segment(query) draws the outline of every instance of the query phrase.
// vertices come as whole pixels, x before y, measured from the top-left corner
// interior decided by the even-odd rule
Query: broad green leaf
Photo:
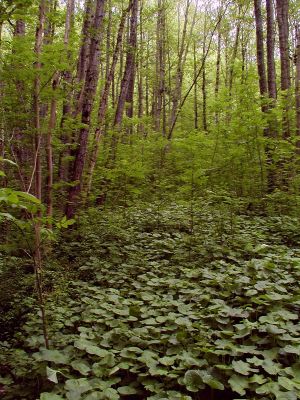
[[[58,371],[54,370],[47,366],[46,369],[47,376],[48,380],[49,380],[54,383],[58,383],[58,380],[57,375]]]
[[[224,385],[219,381],[211,375],[211,374],[204,370],[199,370],[199,373],[202,379],[203,383],[207,384],[209,386],[214,389],[220,390],[224,390]]]
[[[85,378],[81,378],[79,379],[70,379],[65,382],[65,388],[68,392],[67,394],[67,398],[71,400],[75,400],[80,399],[82,394],[87,392],[92,389],[93,389],[93,387],[89,381]]]
[[[279,385],[283,387],[285,389],[289,391],[293,390],[295,386],[294,387],[294,383],[291,379],[284,377],[278,377],[278,381]]]
[[[200,373],[200,370],[188,370],[190,371],[186,371],[183,381],[186,386],[187,390],[194,392],[198,392],[200,389],[204,389],[205,385],[203,383],[202,377]]]
[[[279,386],[277,382],[269,382],[260,386],[256,389],[256,393],[259,394],[272,394],[276,395],[276,393],[280,392]]]
[[[233,360],[232,363],[233,369],[237,372],[243,375],[249,375],[251,368],[248,363],[245,362],[240,360],[238,361]]]
[[[95,391],[91,393],[84,397],[84,400],[103,400],[103,396],[102,392],[95,392]]]
[[[122,386],[117,389],[119,394],[128,396],[129,395],[133,395],[137,393],[137,391],[134,387],[130,386]]]
[[[241,395],[245,395],[246,394],[246,390],[249,386],[249,379],[245,377],[239,375],[233,374],[228,381],[233,391],[236,392]]]
[[[63,400],[64,398],[58,395],[53,393],[49,393],[45,392],[46,393],[42,393],[40,397],[40,400]]]
[[[281,369],[279,364],[272,361],[273,360],[267,359],[263,361],[262,366],[262,367],[267,373],[271,375],[275,375],[279,373]]]
[[[120,398],[119,394],[118,394],[117,390],[116,390],[112,388],[108,388],[103,391],[103,399],[108,400],[119,400]]]
[[[39,352],[40,353],[35,353],[34,356],[36,359],[41,360],[47,361],[49,362],[53,362],[57,364],[68,364],[69,358],[69,357],[65,355],[62,351],[56,350],[52,350],[44,349]]]
[[[162,364],[166,366],[170,366],[174,364],[177,357],[162,357],[164,358],[160,358],[158,361]]]
[[[80,372],[81,374],[86,376],[91,370],[91,369],[88,363],[84,361],[76,360],[74,360],[71,364],[72,368]]]
[[[283,348],[284,353],[285,352],[291,354],[296,354],[300,356],[300,346],[296,346],[288,345]]]
[[[18,191],[15,192],[17,196],[28,201],[36,204],[40,204],[41,203],[39,199],[29,193]]]
[[[74,347],[78,348],[78,349],[86,351],[87,353],[92,355],[96,355],[103,358],[109,354],[110,354],[109,351],[108,351],[97,346],[92,343],[82,339],[80,339],[74,342]]]
[[[0,162],[6,163],[11,165],[13,166],[17,166],[17,164],[13,161],[9,159],[3,158],[1,155],[0,158]]]
[[[266,382],[266,378],[262,375],[254,374],[249,380],[249,382],[254,383],[256,383],[260,385],[264,384]]]

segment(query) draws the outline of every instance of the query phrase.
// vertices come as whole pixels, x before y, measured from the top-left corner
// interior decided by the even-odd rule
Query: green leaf
[[[271,375],[275,375],[279,373],[281,370],[280,365],[277,363],[276,363],[269,359],[265,359],[262,364],[262,368],[269,374]]]
[[[29,193],[19,191],[15,191],[15,192],[17,196],[22,198],[26,200],[27,201],[31,202],[32,203],[39,204],[42,202],[39,199]]]
[[[111,388],[108,388],[103,391],[103,399],[112,400],[119,400],[120,397],[118,393],[115,389]]]
[[[87,353],[92,355],[96,355],[103,358],[104,357],[111,353],[108,350],[102,349],[92,343],[87,341],[88,340],[80,339],[74,342],[74,347],[78,348],[78,349],[86,351]]]
[[[47,366],[46,368],[46,372],[48,380],[54,383],[58,383],[57,375],[58,371],[52,369]]]
[[[276,393],[280,392],[279,386],[277,382],[269,382],[262,385],[256,389],[256,393],[259,394],[275,394],[276,396]]]
[[[84,361],[83,361],[76,360],[71,363],[72,368],[80,372],[81,374],[86,376],[91,370],[91,369],[88,363]]]
[[[265,377],[262,375],[260,375],[256,374],[252,376],[249,380],[250,383],[256,383],[260,385],[264,384],[266,381]]]
[[[158,361],[162,364],[166,366],[170,366],[174,364],[177,357],[162,357],[164,358],[160,358]]]
[[[17,166],[17,164],[11,160],[7,159],[6,159],[1,156],[0,158],[0,162],[6,163],[11,165],[13,166]]]
[[[84,400],[101,400],[103,399],[103,395],[102,392],[95,392],[95,391],[91,393],[84,397]]]
[[[70,379],[65,382],[65,388],[68,392],[67,394],[67,398],[71,400],[75,400],[80,399],[81,394],[82,394],[94,388],[86,378],[81,378],[79,379]]]
[[[246,390],[249,386],[249,382],[248,378],[244,377],[239,375],[233,374],[229,380],[228,381],[233,391],[236,392],[241,395],[245,395],[246,394]]]
[[[53,362],[57,364],[68,364],[69,359],[63,352],[56,350],[52,350],[44,349],[39,352],[40,353],[35,353],[34,356],[36,359],[41,360],[47,361],[49,362]]]
[[[118,390],[119,394],[124,395],[132,395],[137,394],[137,391],[134,387],[130,386],[121,386],[123,387],[119,387]]]
[[[199,373],[202,379],[203,383],[207,384],[209,386],[214,389],[220,390],[224,390],[224,385],[219,381],[215,378],[209,373],[208,372],[203,370],[199,370]]]
[[[205,389],[205,385],[203,383],[202,377],[200,373],[200,370],[189,370],[185,373],[183,381],[186,386],[187,390],[191,391],[192,392],[198,392],[200,388],[201,389]]]
[[[42,393],[40,397],[40,400],[64,400],[64,398],[56,394],[52,393],[44,392],[46,393]]]
[[[249,375],[249,373],[251,370],[251,369],[248,363],[245,362],[240,360],[238,361],[233,360],[232,363],[233,369],[237,372],[243,375]]]
[[[284,377],[279,377],[278,380],[279,385],[283,387],[285,389],[289,391],[293,390],[295,386],[294,387],[294,383],[291,379]]]
[[[282,349],[282,350],[287,353],[292,354],[296,354],[300,356],[300,346],[296,346],[288,345],[286,346]]]

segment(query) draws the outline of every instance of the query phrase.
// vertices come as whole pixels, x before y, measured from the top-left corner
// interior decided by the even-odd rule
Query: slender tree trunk
[[[39,6],[39,21],[36,30],[34,51],[36,58],[35,68],[36,70],[36,75],[34,81],[33,106],[34,110],[35,145],[35,159],[34,166],[35,188],[35,195],[41,202],[42,198],[42,182],[41,159],[41,143],[42,137],[40,117],[41,108],[40,107],[40,94],[41,80],[40,76],[41,64],[40,60],[43,42],[43,37],[45,22],[46,0],[41,0]],[[34,263],[34,268],[36,280],[36,286],[42,319],[45,347],[49,349],[49,343],[46,318],[43,295],[42,284],[42,264],[41,241],[41,212],[40,209],[37,213],[37,220],[34,224],[35,238]]]
[[[267,71],[268,91],[269,101],[269,112],[276,106],[277,95],[276,80],[276,70],[274,54],[275,52],[275,26],[274,15],[273,0],[266,0],[267,28]],[[271,192],[276,188],[277,174],[276,162],[274,160],[274,151],[275,146],[270,141],[269,150],[270,155],[269,159],[272,160],[272,166],[269,171],[268,180],[268,191]],[[278,130],[277,125],[277,117],[273,114],[269,114],[269,120],[268,125],[270,138],[274,141],[276,139]],[[268,163],[268,155],[267,157],[267,161]]]
[[[261,0],[254,0],[254,7],[256,27],[256,37],[257,59],[257,66],[259,78],[259,85],[262,104],[261,102],[261,106],[262,112],[266,114],[269,110],[268,103],[266,103],[266,98],[268,95],[268,89],[266,73],[264,51],[264,41],[263,24],[261,8]],[[272,139],[272,134],[269,126],[264,129],[264,135],[267,141],[265,148],[266,157],[267,177],[267,190],[270,194],[274,190],[275,186],[275,176],[273,154],[273,146],[269,142],[270,139]]]
[[[156,80],[154,102],[154,115],[155,127],[156,131],[159,131],[162,125],[162,132],[164,136],[166,132],[165,119],[165,109],[164,105],[165,101],[165,8],[166,6],[164,0],[158,0],[157,6],[158,8],[157,31],[156,46],[157,48],[156,53]]]
[[[149,65],[150,53],[150,42],[149,37],[147,37],[147,41],[146,60],[146,68],[145,87],[145,101],[146,115],[148,118],[150,113],[149,106],[149,99],[150,95],[149,94],[149,75],[150,69]]]
[[[285,104],[285,110],[283,118],[283,137],[287,139],[290,135],[290,123],[288,114],[290,109],[289,98],[288,92],[291,86],[290,68],[289,49],[289,23],[288,19],[289,11],[289,0],[276,0],[277,8],[277,19],[279,34],[280,61],[281,67],[281,89],[283,93]]]
[[[203,129],[206,133],[208,129],[207,122],[207,91],[206,84],[207,86],[206,79],[206,62],[205,58],[206,48],[206,29],[207,25],[206,14],[205,12],[204,31],[203,41],[202,48],[202,57],[204,61],[203,65],[202,74],[202,123]]]
[[[263,24],[261,10],[261,0],[254,0],[254,7],[256,27],[256,39],[257,61],[257,66],[259,79],[259,83],[260,93],[262,97],[262,111],[265,112],[267,111],[267,106],[264,98],[265,98],[268,92],[267,87],[266,70],[265,68],[264,49]]]
[[[105,69],[105,80],[109,79],[108,78],[109,73],[110,69],[110,62],[111,54],[110,56],[111,39],[112,19],[112,7],[111,0],[108,0],[108,19],[106,35],[106,50]]]
[[[94,143],[87,176],[87,196],[88,198],[91,188],[93,174],[97,160],[98,153],[100,140],[103,133],[104,120],[108,105],[108,101],[110,89],[114,75],[120,52],[122,47],[122,43],[124,30],[127,14],[128,14],[133,5],[133,0],[130,0],[128,8],[124,11],[121,18],[119,27],[114,51],[112,61],[102,94],[100,101],[98,113],[97,123],[97,127],[95,133]]]
[[[64,91],[66,95],[63,101],[62,119],[60,125],[62,133],[60,138],[63,145],[63,148],[59,156],[58,175],[60,180],[66,181],[67,179],[68,164],[65,160],[65,158],[70,152],[67,146],[71,138],[68,131],[68,127],[65,126],[67,121],[71,116],[72,108],[72,72],[70,69],[66,69],[62,74],[63,78],[63,85]],[[68,0],[67,4],[65,26],[64,39],[64,43],[66,54],[67,62],[71,65],[72,59],[71,52],[69,48],[70,41],[70,37],[74,27],[74,16],[75,0]]]
[[[276,72],[274,55],[275,49],[275,32],[274,19],[273,0],[266,0],[267,22],[267,58],[268,86],[268,90],[269,98],[275,100],[269,105],[274,106],[276,101],[277,96],[276,83]]]
[[[19,118],[17,117],[13,128],[14,136],[14,140],[11,145],[11,151],[13,156],[17,162],[18,166],[18,172],[20,180],[22,184],[22,189],[26,191],[28,183],[28,177],[26,176],[27,162],[26,156],[28,152],[28,144],[25,138],[24,132],[26,129],[26,121],[24,121],[24,117]],[[16,82],[16,92],[18,96],[18,110],[21,115],[26,115],[29,111],[28,107],[24,98],[25,88],[25,81],[19,78]],[[25,35],[25,21],[18,19],[16,22],[14,32],[14,39],[18,41],[24,39]],[[22,62],[18,62],[14,64],[14,68],[20,71],[23,67]],[[12,54],[17,55],[18,49],[13,44]]]
[[[106,0],[97,0],[95,15],[93,23],[93,35],[91,39],[89,54],[89,60],[83,93],[82,108],[82,116],[81,121],[84,126],[80,130],[78,145],[76,152],[72,174],[72,180],[74,184],[69,191],[68,201],[66,211],[67,218],[70,218],[74,216],[78,206],[81,190],[82,176],[86,158],[91,115],[95,95],[98,81],[99,72],[100,43],[102,36],[102,25]]]
[[[238,5],[238,19],[236,27],[235,38],[233,49],[233,51],[230,63],[229,76],[229,83],[228,81],[229,87],[229,93],[230,97],[232,95],[232,91],[234,78],[234,71],[235,61],[237,57],[239,44],[240,39],[241,23],[241,5]]]
[[[298,24],[296,28],[296,48],[295,57],[296,69],[295,84],[296,106],[296,133],[298,138],[297,143],[297,149],[299,154],[300,152],[300,25]]]
[[[42,198],[42,182],[41,159],[41,147],[42,135],[41,130],[40,111],[41,113],[40,104],[40,93],[41,79],[40,74],[41,66],[41,62],[40,60],[43,42],[43,36],[45,21],[46,0],[41,0],[39,8],[39,23],[36,30],[35,45],[34,51],[36,56],[35,69],[36,75],[34,81],[33,105],[34,109],[34,117],[35,139],[35,160],[34,164],[35,188],[35,195],[40,201]]]
[[[194,128],[197,130],[199,126],[198,125],[198,88],[197,69],[197,55],[196,40],[194,40],[193,57],[193,69],[195,85],[194,86]]]
[[[59,81],[59,73],[56,73],[53,79],[52,86],[53,91],[52,96],[50,108],[50,116],[48,126],[46,149],[47,174],[46,185],[46,195],[47,217],[48,217],[47,226],[50,229],[52,229],[53,205],[53,155],[52,138],[53,132],[55,128],[56,122],[56,114],[57,104],[56,93]]]
[[[138,0],[133,0],[130,22],[130,32],[128,42],[128,49],[126,57],[126,62],[125,67],[124,74],[122,79],[120,92],[114,121],[114,126],[120,126],[122,122],[123,113],[125,106],[126,98],[131,101],[133,93],[133,83],[135,68],[135,57],[137,41],[137,24],[138,4]],[[127,96],[130,88],[130,98]]]
[[[90,45],[91,45],[92,26],[94,18],[95,10],[95,0],[86,0],[85,7],[84,19],[81,33],[82,41],[79,53],[77,66],[76,79],[77,89],[75,92],[75,104],[73,114],[75,117],[82,112],[83,95],[84,89],[84,84],[86,76],[89,60]]]
[[[193,89],[195,84],[200,76],[202,72],[205,62],[210,50],[214,35],[219,26],[226,11],[228,6],[226,6],[223,11],[219,14],[217,21],[213,29],[212,30],[210,38],[207,43],[206,51],[196,75],[193,80],[193,81],[180,103],[173,122],[170,126],[169,129],[168,136],[168,140],[171,140],[177,119],[189,95]]]
[[[177,109],[178,111],[178,106],[180,102],[182,90],[183,70],[185,61],[184,57],[187,44],[186,43],[187,29],[189,12],[190,4],[190,0],[187,0],[186,5],[185,12],[183,29],[181,39],[180,41],[180,18],[178,24],[178,51],[177,68],[175,82],[175,86],[173,90],[172,101],[172,107],[170,125],[171,126],[173,125],[176,117]]]
[[[144,93],[143,86],[144,78],[143,69],[144,55],[145,57],[144,50],[144,45],[143,41],[144,37],[143,26],[143,18],[144,4],[144,0],[140,0],[140,15],[139,34],[140,48],[139,57],[137,62],[138,82],[138,117],[140,120],[143,116],[144,110]],[[138,130],[139,134],[140,132],[144,133],[144,126],[142,122],[140,122],[138,126]]]
[[[221,29],[219,25],[218,29],[217,38],[217,51],[216,70],[215,90],[215,96],[216,106],[219,107],[218,102],[219,93],[220,87],[220,77],[221,57]],[[217,125],[219,121],[219,111],[220,110],[216,109],[215,114],[215,121]]]

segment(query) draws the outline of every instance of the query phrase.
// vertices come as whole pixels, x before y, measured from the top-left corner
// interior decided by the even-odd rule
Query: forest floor
[[[70,232],[57,246],[54,257],[45,273],[45,284],[50,342],[50,350],[45,350],[38,313],[34,311],[26,314],[24,326],[11,338],[1,342],[0,365],[6,367],[1,373],[3,399],[40,399],[44,400],[144,399],[158,400],[167,399],[260,399],[297,400],[300,396],[300,326],[299,322],[300,300],[300,250],[299,246],[300,222],[297,217],[240,215],[228,207],[196,209],[175,204],[168,207],[134,207],[102,212],[93,210],[83,216],[77,229]],[[34,298],[26,300],[33,305]]]

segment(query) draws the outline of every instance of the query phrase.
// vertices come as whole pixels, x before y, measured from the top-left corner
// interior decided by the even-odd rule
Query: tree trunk
[[[172,99],[172,108],[170,122],[170,126],[173,126],[175,121],[179,103],[181,98],[182,88],[183,72],[185,61],[185,55],[187,47],[187,38],[186,40],[187,32],[188,19],[190,4],[190,0],[187,0],[186,4],[183,29],[181,39],[180,41],[180,18],[178,24],[178,51],[177,68],[175,80],[175,86],[173,90]]]
[[[239,4],[239,18],[237,22],[235,35],[235,39],[234,43],[232,56],[230,61],[229,78],[229,83],[228,81],[229,87],[229,93],[230,97],[232,95],[232,91],[234,78],[234,71],[235,61],[237,56],[239,44],[240,37],[241,23],[241,7]]]
[[[62,117],[60,125],[62,131],[61,136],[61,141],[63,145],[63,148],[59,156],[59,160],[58,173],[59,179],[64,181],[67,180],[68,163],[65,161],[65,157],[70,153],[67,147],[69,142],[71,138],[68,129],[65,125],[68,118],[70,118],[72,109],[72,93],[71,89],[72,83],[72,72],[70,69],[66,69],[63,73],[63,87],[66,94],[63,103]],[[67,4],[65,26],[64,39],[64,43],[66,54],[67,62],[71,64],[71,53],[69,48],[70,40],[70,36],[73,30],[74,26],[74,14],[75,0],[68,0]]]
[[[197,69],[197,65],[196,40],[194,40],[193,59],[193,69],[195,85],[194,86],[194,127],[197,131],[198,127],[198,88]]]
[[[288,19],[289,7],[289,0],[276,0],[277,8],[277,19],[279,34],[280,61],[281,69],[281,89],[283,93],[285,104],[285,111],[283,117],[283,137],[287,139],[290,135],[290,123],[288,114],[290,109],[289,98],[288,92],[291,86],[290,68],[289,49],[289,23]]]
[[[110,89],[115,72],[116,67],[121,49],[122,45],[123,35],[127,14],[128,14],[133,5],[133,0],[130,0],[128,8],[124,10],[121,18],[119,27],[114,51],[112,61],[102,94],[100,101],[98,113],[97,123],[97,127],[95,131],[95,135],[93,148],[88,171],[87,178],[87,198],[89,194],[91,189],[93,173],[95,168],[99,149],[99,145],[101,137],[103,133],[104,120],[108,105],[108,101]]]
[[[144,5],[143,0],[140,0],[140,19],[139,34],[140,48],[139,57],[137,63],[138,85],[138,117],[140,120],[143,116],[144,110],[144,92],[143,88],[144,76],[143,69],[144,55],[145,57],[144,50],[144,46],[143,39],[144,41],[143,22],[143,15]],[[142,122],[140,122],[138,126],[138,130],[139,134],[140,132],[144,133],[144,127]]]
[[[158,9],[157,30],[156,47],[157,45],[156,56],[157,61],[156,66],[156,83],[154,101],[154,113],[155,127],[156,131],[159,131],[161,127],[161,121],[162,123],[162,132],[165,137],[166,130],[164,120],[165,122],[165,116],[162,114],[166,111],[164,110],[165,94],[165,8],[166,6],[164,0],[159,0],[157,5]]]
[[[88,66],[89,62],[89,54],[91,42],[92,29],[93,29],[92,25],[93,23],[95,10],[94,9],[95,4],[94,0],[86,0],[85,10],[81,36],[82,40],[81,46],[80,48],[77,66],[76,79],[77,89],[75,93],[75,105],[73,113],[75,117],[82,112],[82,108],[84,85],[85,80]]]
[[[92,108],[97,87],[99,72],[100,42],[102,37],[102,25],[106,0],[97,0],[95,15],[92,28],[93,28],[93,35],[91,39],[89,53],[89,60],[83,93],[82,108],[82,116],[81,121],[84,126],[80,130],[78,145],[76,151],[72,174],[72,180],[74,184],[69,191],[68,202],[66,212],[67,217],[70,218],[74,216],[78,206],[81,190],[82,176],[86,158]]]
[[[36,58],[35,66],[36,74],[34,81],[33,106],[34,110],[35,145],[34,165],[35,191],[35,195],[41,202],[42,198],[42,182],[41,159],[41,143],[42,135],[41,131],[40,114],[41,109],[40,104],[40,96],[41,80],[40,76],[41,64],[40,60],[43,42],[43,37],[45,21],[46,0],[41,0],[39,6],[39,21],[36,29],[34,50]],[[42,319],[45,347],[49,349],[49,343],[45,311],[42,287],[42,279],[41,275],[42,271],[41,235],[41,209],[39,208],[37,215],[37,220],[34,224],[35,236],[34,261],[34,268],[36,280],[36,286]]]
[[[46,194],[47,218],[48,218],[47,225],[48,229],[52,229],[53,205],[53,157],[52,138],[53,132],[55,128],[56,122],[56,110],[57,106],[56,91],[58,86],[59,80],[59,73],[56,73],[53,79],[52,86],[53,91],[52,96],[50,108],[50,115],[48,127],[46,147],[47,176],[46,183]]]
[[[300,152],[300,25],[298,24],[296,28],[296,50],[295,54],[296,72],[295,80],[296,108],[296,133],[298,138],[297,143],[297,149],[299,154]]]
[[[206,48],[206,34],[207,34],[206,30],[207,24],[206,14],[205,12],[204,28],[204,32],[202,48],[202,59],[204,60],[202,72],[202,126],[204,131],[207,132],[208,128],[207,123],[207,98],[206,77],[206,62],[205,58]]]
[[[219,93],[220,87],[220,77],[221,57],[221,29],[219,25],[218,29],[217,38],[217,51],[216,70],[215,90],[215,101],[218,102]],[[216,109],[215,114],[215,121],[217,125],[219,121],[219,111],[220,110]],[[219,107],[218,103],[217,102],[216,106]]]
[[[133,2],[130,21],[130,32],[128,42],[128,47],[125,66],[124,74],[122,79],[121,86],[114,122],[114,126],[120,126],[122,122],[123,113],[125,106],[126,98],[131,102],[133,94],[133,86],[135,70],[135,57],[137,41],[137,24],[138,4],[138,0],[132,0]]]
[[[273,0],[266,0],[267,22],[267,56],[268,90],[269,98],[275,100],[271,104],[273,107],[277,97],[276,82],[276,72],[274,55],[275,47],[275,36]]]
[[[261,10],[261,0],[254,0],[254,7],[256,27],[256,39],[257,61],[257,65],[259,80],[259,84],[260,92],[262,99],[262,111],[265,112],[267,111],[267,106],[264,98],[266,97],[268,91],[267,88],[267,84],[265,64],[264,53],[264,45],[263,28],[263,24]]]
[[[268,88],[266,74],[264,51],[264,46],[263,23],[261,9],[261,0],[254,0],[254,7],[256,27],[256,37],[257,59],[257,66],[259,78],[259,84],[261,99],[261,108],[263,113],[268,113],[269,109],[268,105],[266,102],[266,98],[268,94]],[[265,148],[266,159],[267,177],[267,190],[270,194],[275,188],[275,176],[273,154],[273,146],[268,142],[272,137],[270,126],[264,129],[264,135],[267,141]]]

